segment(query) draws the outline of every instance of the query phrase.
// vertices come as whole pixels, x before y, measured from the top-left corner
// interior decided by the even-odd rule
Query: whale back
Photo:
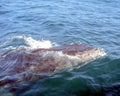
[[[80,63],[88,61],[102,56],[105,55],[105,52],[100,50],[99,48],[95,48],[84,44],[73,44],[67,45],[67,44],[65,45],[52,47],[47,49],[43,48],[27,51],[28,50],[18,50],[20,51],[13,50],[10,52],[1,56],[0,61],[0,86],[2,86],[8,84],[12,84],[20,82],[28,81],[32,81],[47,77],[56,72],[67,67],[71,67],[76,65]]]

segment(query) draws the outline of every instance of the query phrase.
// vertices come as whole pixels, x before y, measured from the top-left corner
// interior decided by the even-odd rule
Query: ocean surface
[[[76,43],[84,43],[96,47],[103,48],[107,54],[107,55],[101,58],[87,63],[85,66],[74,68],[71,70],[66,69],[59,72],[47,78],[38,80],[29,84],[18,85],[19,89],[17,92],[13,93],[7,91],[6,88],[0,87],[0,96],[120,96],[120,0],[0,0],[0,55],[12,49],[16,49],[21,47],[32,48],[38,48],[42,46],[47,47],[54,45],[58,45]],[[42,41],[46,41],[46,42],[41,44]]]

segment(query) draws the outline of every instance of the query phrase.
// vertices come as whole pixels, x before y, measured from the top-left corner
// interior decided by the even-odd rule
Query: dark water
[[[107,56],[98,60],[93,61],[84,66],[79,68],[75,68],[71,71],[65,70],[54,75],[50,77],[37,81],[32,84],[20,85],[19,91],[14,94],[7,93],[1,88],[0,92],[2,96],[56,96],[120,96],[120,0],[0,0],[0,48],[1,52],[6,50],[12,47],[17,46],[24,45],[25,38],[18,39],[18,36],[29,37],[33,38],[36,40],[43,40],[41,39],[49,40],[56,43],[61,44],[80,42],[99,47],[103,48],[107,51]]]

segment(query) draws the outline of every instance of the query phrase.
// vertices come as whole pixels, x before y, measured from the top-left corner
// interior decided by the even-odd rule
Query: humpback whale
[[[13,50],[7,53],[0,56],[0,86],[3,86],[7,84],[10,85],[26,81],[32,81],[47,77],[56,72],[67,67],[71,67],[81,63],[84,62],[98,58],[105,55],[105,54],[104,50],[83,44],[64,44],[64,45],[52,47],[53,48],[42,48],[30,50]]]

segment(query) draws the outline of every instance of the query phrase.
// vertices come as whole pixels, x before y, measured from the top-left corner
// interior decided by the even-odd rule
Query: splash
[[[29,38],[25,37],[26,44],[32,49],[43,48],[51,48],[52,46],[52,45],[51,41],[47,40],[41,40],[43,41],[32,39],[34,38],[28,37]]]
[[[2,41],[0,47],[1,51],[0,49],[1,53],[0,51],[1,54],[4,53],[8,52],[10,50],[24,50],[22,49],[26,50],[29,50],[41,48],[52,48],[50,47],[55,46],[58,44],[56,43],[53,42],[53,43],[49,40],[42,40],[44,39],[40,40],[38,40],[31,38],[33,37],[21,36],[15,36],[10,38],[9,37],[6,41],[5,39],[3,43]]]

